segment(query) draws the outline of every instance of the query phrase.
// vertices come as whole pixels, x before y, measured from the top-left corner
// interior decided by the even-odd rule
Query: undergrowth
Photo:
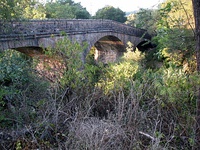
[[[70,42],[66,37],[59,41],[56,48],[45,50],[48,57],[59,61],[61,67],[60,72],[54,72],[53,82],[44,79],[41,75],[37,75],[36,70],[29,65],[27,68],[28,62],[34,62],[12,51],[9,57],[4,55],[1,57],[0,100],[0,149],[15,149],[19,150],[26,149],[41,149],[98,150],[125,149],[142,150],[150,149],[154,150],[167,149],[191,149],[194,143],[195,104],[196,94],[196,85],[200,82],[197,74],[193,73],[185,73],[181,68],[167,67],[162,67],[156,70],[149,69],[145,68],[144,54],[136,53],[128,51],[129,55],[125,55],[121,62],[114,64],[109,64],[105,67],[101,64],[82,64],[79,58],[81,53],[84,48],[77,43]],[[47,67],[50,73],[53,69],[51,65]],[[19,58],[21,63],[16,62]],[[125,57],[134,55],[132,57]]]

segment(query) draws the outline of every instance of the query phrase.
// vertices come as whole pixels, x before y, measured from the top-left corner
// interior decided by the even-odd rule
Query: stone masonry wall
[[[60,34],[61,32],[69,34],[74,34],[82,32],[86,33],[91,32],[108,31],[126,34],[128,35],[132,35],[137,37],[141,37],[149,39],[151,38],[149,34],[144,30],[136,28],[117,22],[109,20],[97,19],[79,19],[69,20],[61,19],[57,20],[53,19],[54,20],[34,20],[20,21],[16,21],[6,22],[0,21],[0,41],[10,40],[14,40],[20,38],[26,39],[31,38],[47,37],[48,36],[53,34],[54,35]]]

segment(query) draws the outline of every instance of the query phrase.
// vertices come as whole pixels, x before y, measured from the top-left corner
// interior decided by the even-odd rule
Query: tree
[[[185,0],[167,0],[166,2],[161,5],[158,11],[160,18],[157,22],[156,27],[156,32],[157,36],[154,39],[157,45],[157,53],[159,57],[160,58],[164,59],[167,65],[172,65],[176,67],[179,67],[184,68],[185,72],[192,72],[196,70],[194,47],[193,17],[192,12],[192,7],[191,3]]]
[[[45,10],[43,5],[35,0],[28,1],[26,0],[1,0],[0,3],[0,19],[8,20],[15,19],[41,19],[45,18]]]
[[[114,8],[113,6],[107,6],[103,8],[98,10],[96,13],[97,14],[93,17],[96,19],[108,19],[124,23],[126,21],[125,12],[122,11],[122,10],[118,8]]]
[[[56,2],[51,2],[47,3],[45,7],[46,7],[46,17],[48,18],[71,19],[89,19],[90,17],[90,15],[88,11],[79,4],[81,3],[74,3],[73,1],[69,0],[59,0]]]
[[[17,6],[17,2],[19,1],[15,0],[1,0],[0,3],[0,19],[9,20],[14,18],[18,18],[20,14],[21,10],[20,10],[16,8],[20,8]]]
[[[56,2],[54,3],[47,3],[45,7],[46,7],[46,17],[49,18],[53,18],[66,19],[70,19],[75,18],[75,16],[74,12],[73,7],[71,7],[68,3],[64,4],[61,4]]]
[[[189,29],[194,28],[193,17],[194,19],[192,7],[192,2],[187,0],[168,0],[159,7],[161,7],[159,11],[161,16],[162,16],[163,21],[170,27],[185,28]]]
[[[91,17],[90,13],[85,9],[87,8],[83,8],[80,4],[81,3],[78,3],[74,5],[75,11],[75,15],[76,17],[74,18],[79,19],[87,19],[91,18]]]
[[[192,0],[193,4],[194,15],[195,21],[195,30],[196,28],[195,32],[196,34],[195,33],[196,41],[196,49],[197,65],[197,70],[200,74],[200,1],[198,0]],[[199,91],[196,103],[196,140],[195,138],[196,142],[196,146],[195,149],[200,149],[200,87],[197,88],[199,88],[198,91]]]
[[[45,8],[41,3],[35,2],[36,3],[31,3],[33,4],[29,5],[25,8],[24,9],[23,18],[30,19],[42,19],[46,18]]]
[[[149,33],[153,35],[156,35],[157,22],[160,18],[160,16],[158,12],[158,10],[148,9],[140,9],[135,15],[135,22],[134,26],[138,28],[141,28],[147,30],[148,32]]]
[[[76,12],[76,19],[89,19],[91,17],[88,11],[84,9],[77,9]]]

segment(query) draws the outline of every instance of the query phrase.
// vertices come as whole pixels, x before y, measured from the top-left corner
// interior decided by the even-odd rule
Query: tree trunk
[[[200,72],[200,0],[192,0],[193,4],[194,15],[195,21],[195,31],[196,47],[196,52],[197,66],[197,70],[199,74]],[[200,87],[198,84],[198,94],[196,102],[196,128],[195,133],[196,131],[195,136],[195,145],[194,149],[200,150]]]

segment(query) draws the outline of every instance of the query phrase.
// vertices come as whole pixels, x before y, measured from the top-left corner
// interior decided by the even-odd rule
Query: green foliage
[[[29,5],[25,8],[24,9],[23,14],[23,18],[28,19],[45,19],[46,17],[46,11],[44,5],[38,2],[34,2],[36,3],[33,3]]]
[[[90,16],[89,12],[78,3],[74,3],[73,1],[69,1],[63,0],[65,1],[50,2],[45,5],[46,11],[46,16],[47,18],[51,18],[68,19],[89,19],[90,17]]]
[[[169,69],[161,69],[162,80],[158,81],[155,82],[155,86],[159,89],[159,92],[161,96],[165,96],[166,99],[167,97],[167,101],[170,102],[184,106],[186,106],[191,103],[194,104],[191,106],[195,107],[196,88],[196,84],[199,84],[200,81],[198,75],[194,73],[194,74],[189,75],[183,72],[183,70],[179,69],[174,69],[171,67],[167,68]],[[179,95],[179,98],[177,99],[176,95]]]
[[[17,141],[16,145],[15,149],[16,147],[16,150],[22,150],[22,146],[21,141]]]
[[[95,57],[95,53],[96,49],[94,46],[89,50],[91,51],[87,54],[86,58],[86,62],[87,64],[96,65]]]
[[[193,57],[194,53],[194,41],[192,40],[193,38],[192,31],[188,29],[172,28],[174,29],[165,29],[161,28],[156,31],[158,31],[158,35],[153,39],[158,43],[159,43],[157,48],[159,49],[159,56],[165,58],[166,61],[172,63],[177,66],[182,66],[187,63],[187,65],[190,61],[194,61]],[[194,71],[192,68],[190,69]]]
[[[56,73],[62,76],[56,79],[55,79],[57,83],[60,83],[60,86],[65,89],[67,87],[68,87],[74,92],[80,95],[83,91],[84,93],[83,89],[84,87],[84,90],[90,89],[94,84],[98,78],[99,67],[93,64],[89,63],[83,64],[82,60],[81,59],[83,51],[86,49],[87,45],[88,44],[84,43],[81,45],[77,42],[72,42],[69,38],[65,37],[58,40],[56,45],[55,48],[50,48],[45,51],[46,55],[49,57],[59,61],[61,63],[62,69]]]
[[[124,54],[124,56],[121,61],[117,64],[113,63],[114,64],[109,64],[108,67],[105,68],[98,84],[99,87],[104,88],[105,93],[112,93],[113,89],[115,91],[125,90],[125,91],[129,89],[130,88],[132,83],[131,82],[138,70],[139,66],[139,62],[142,58],[142,57],[138,51],[134,52],[131,52],[130,49],[126,49],[128,50],[127,53]]]
[[[168,0],[161,5],[159,11],[161,18],[161,19],[162,20],[158,21],[159,25],[164,27],[171,28],[183,28],[190,29],[194,28],[194,24],[193,20],[194,18],[193,16],[192,1],[182,0]]]
[[[192,20],[193,17],[191,7],[191,3],[184,3],[187,1],[183,0],[180,1],[176,0],[169,0],[162,4],[160,10],[159,8],[160,20],[157,21],[157,35],[154,39],[154,41],[157,45],[157,55],[160,59],[164,59],[166,65],[176,65],[174,66],[185,68],[185,71],[190,72],[195,71],[196,65],[195,66],[194,45],[194,37]]]
[[[45,7],[46,7],[46,17],[49,18],[59,18],[66,19],[75,18],[75,13],[74,15],[73,10],[74,12],[73,7],[71,7],[68,3],[64,5],[57,3],[47,3]]]
[[[158,7],[160,8],[156,10],[146,9],[140,9],[140,11],[135,14],[135,18],[133,22],[134,26],[145,29],[154,36],[152,41],[158,46],[154,50],[154,55],[152,52],[148,52],[148,54],[146,54],[147,64],[149,67],[154,68],[156,67],[155,63],[159,63],[164,60],[164,63],[166,66],[173,65],[184,68],[186,72],[191,72],[195,71],[196,66],[195,62],[194,49],[194,35],[193,26],[194,28],[193,16],[192,3],[185,0],[167,0]],[[151,63],[154,66],[150,66]]]
[[[14,18],[18,18],[20,14],[20,12],[17,7],[16,4],[16,0],[15,1],[11,0],[1,0],[0,3],[0,19],[2,19],[9,20]]]
[[[0,3],[0,19],[8,20],[15,19],[41,19],[45,18],[45,10],[42,4],[38,2],[35,0],[30,1],[24,0],[1,0]]]
[[[73,43],[66,37],[59,39],[56,44],[55,48],[48,48],[45,52],[46,55],[51,58],[56,59],[62,64],[63,68],[63,70],[61,70],[63,73],[61,80],[61,83],[63,86],[66,85],[72,88],[74,88],[78,87],[77,83],[81,80],[81,73],[79,70],[83,67],[82,64],[81,57],[81,53],[83,50],[81,46],[76,42]],[[61,79],[56,79],[59,80]]]
[[[133,60],[137,62],[143,61],[141,60],[144,59],[145,55],[142,53],[136,48],[136,49],[133,53],[133,44],[129,41],[127,44],[126,53],[124,53],[123,57],[121,59],[125,61],[133,61]]]
[[[156,99],[160,101],[162,106],[163,107],[171,105],[178,111],[180,110],[181,111],[187,114],[186,112],[195,113],[195,106],[196,92],[196,87],[200,82],[199,77],[200,76],[196,73],[189,74],[185,73],[183,69],[179,69],[175,67],[169,67],[167,68],[163,67],[157,70],[157,71],[149,69],[145,69],[140,67],[136,73],[134,77],[134,84],[138,87],[142,87],[144,86],[148,89],[144,89],[145,94],[143,96],[143,101],[147,100],[148,99]],[[149,86],[144,84],[149,84],[150,88]],[[181,112],[180,115],[182,115]]]
[[[124,12],[120,9],[119,8],[115,8],[112,6],[107,6],[103,8],[98,10],[95,15],[94,18],[97,19],[108,19],[124,23],[126,21],[125,12]]]
[[[9,50],[4,53],[1,54],[0,61],[0,88],[1,86],[0,95],[0,101],[2,105],[0,106],[4,107],[6,104],[5,99],[4,101],[5,96],[10,99],[14,99],[15,95],[19,93],[22,86],[26,84],[27,83],[29,78],[28,67],[30,63],[30,60],[24,60],[25,56],[21,55],[21,54],[14,51]]]
[[[74,3],[74,1],[70,0],[56,0],[57,3],[63,4],[67,4],[68,2],[69,5],[73,5]]]
[[[81,58],[88,44],[72,42],[62,33],[55,47],[45,49],[46,59],[55,60],[56,64],[61,66],[60,69],[55,71],[55,66],[45,64],[49,72],[53,72],[55,76],[54,83],[48,84],[45,79],[37,75],[32,63],[33,61],[40,62],[40,60],[30,59],[23,55],[14,51],[9,50],[4,53],[0,53],[0,129],[16,127],[18,130],[27,128],[27,132],[22,135],[24,140],[19,139],[14,141],[16,149],[23,149],[27,146],[25,141],[36,141],[37,148],[41,148],[45,142],[49,149],[57,149],[65,145],[67,149],[95,148],[100,145],[105,149],[112,145],[118,147],[118,144],[125,149],[192,149],[194,143],[195,103],[196,99],[197,87],[200,83],[200,77],[195,71],[195,62],[192,26],[190,4],[185,0],[167,0],[159,10],[141,10],[135,15],[136,19],[132,23],[138,27],[146,29],[155,35],[154,41],[157,45],[157,49],[152,50],[145,54],[138,51],[132,52],[133,45],[129,42],[127,51],[121,61],[104,66],[102,63],[96,64],[94,57],[95,49],[93,48],[86,58],[86,64],[83,64]],[[87,12],[79,5],[70,0],[60,0],[53,3],[47,3],[47,17],[68,18],[87,18]],[[20,1],[20,4],[29,4],[21,6],[15,6],[15,1],[1,1],[0,8],[4,7],[9,11],[5,14],[5,9],[0,9],[0,17],[11,19],[16,17],[29,18],[34,18],[35,14],[31,14],[36,3],[28,3],[28,1]],[[153,59],[158,56],[160,61],[165,60],[165,65],[158,68],[148,69],[149,61]],[[100,113],[104,113],[105,118],[101,120],[97,118],[102,116],[94,114],[97,109]],[[115,16],[115,11],[112,12],[108,11],[110,15]],[[43,12],[43,6],[38,5],[41,9]],[[187,63],[189,70],[185,69]],[[41,17],[39,12],[37,16]],[[69,91],[73,93],[67,93]]]
[[[112,90],[119,90],[123,89],[125,90],[129,89],[131,83],[130,81],[134,76],[138,68],[138,64],[134,62],[124,62],[122,63],[117,64],[119,65],[112,64],[114,65],[110,65],[110,66],[106,71],[105,76],[103,81],[100,81],[101,85],[102,84],[102,82],[105,87],[105,92],[108,93],[112,92]]]
[[[0,117],[1,127],[3,128],[11,125],[16,123],[22,123],[22,125],[26,119],[27,123],[32,121],[31,117],[32,118],[34,114],[35,113],[31,111],[33,106],[34,106],[36,101],[44,96],[44,95],[41,93],[45,91],[47,86],[46,83],[39,81],[40,80],[37,76],[33,74],[34,71],[31,66],[32,60],[25,55],[16,51],[10,50],[8,50],[3,53],[1,53],[0,60],[0,110],[1,114]]]
[[[89,82],[92,86],[96,86],[95,85],[98,81],[99,80],[101,75],[103,72],[104,68],[104,64],[100,62],[97,63],[95,60],[95,47],[92,47],[90,50],[89,54],[87,54],[86,59],[86,64],[84,65],[85,69],[84,67],[84,74],[85,72],[86,76],[90,76]]]
[[[26,1],[28,0],[2,0],[0,3],[0,19],[8,20],[15,19],[42,19],[46,18],[73,19],[73,18],[80,19],[88,19],[91,17],[88,11],[79,4],[81,3],[74,3],[73,1],[69,0],[59,0],[55,2],[49,2],[44,5],[36,0]]]
[[[10,50],[9,50],[4,53],[1,54],[0,65],[1,63],[0,70],[0,79],[1,83],[5,84],[6,80],[8,82],[23,82],[23,83],[27,81],[28,75],[27,73],[28,69],[28,65],[29,65],[31,60],[26,60],[26,56],[23,55],[14,51]],[[22,69],[23,68],[25,69]]]
[[[76,19],[90,19],[91,17],[88,11],[84,8],[81,9],[77,8],[76,11]]]
[[[154,136],[160,140],[160,145],[165,144],[168,142],[169,135],[177,137],[172,140],[173,141],[170,145],[175,144],[178,149],[182,146],[177,146],[177,145],[182,137],[182,132],[184,129],[184,135],[188,137],[188,140],[185,140],[184,143],[192,143],[187,145],[188,149],[192,146],[194,118],[195,114],[196,94],[197,90],[196,86],[200,83],[199,76],[196,72],[191,73],[187,73],[181,68],[177,68],[176,66],[162,67],[156,70],[149,69],[145,69],[141,63],[143,63],[144,56],[139,55],[132,52],[128,51],[124,56],[123,61],[117,64],[109,64],[104,70],[104,72],[99,81],[97,86],[104,90],[105,94],[114,99],[117,99],[116,105],[119,104],[120,109],[124,108],[124,109],[128,108],[132,103],[134,110],[137,109],[136,111],[142,111],[148,119],[143,123],[145,130],[153,130],[151,129],[147,129],[148,123],[151,127],[155,125],[155,120],[156,115],[158,118],[157,122],[159,126],[154,132]],[[173,133],[170,131],[172,126],[168,124],[173,122]],[[115,96],[119,94],[121,96],[118,100]],[[126,101],[129,106],[123,106]],[[125,112],[129,112],[128,110],[124,110],[123,115],[125,115]],[[139,108],[135,104],[137,100]],[[123,121],[129,119],[126,116]],[[142,127],[142,124],[138,125]],[[133,103],[130,102],[132,99]],[[116,107],[115,111],[118,109]],[[152,124],[150,123],[152,120]]]
[[[186,125],[187,119],[189,119],[191,124],[186,127],[191,129],[193,121],[193,118],[195,114],[195,109],[196,91],[197,93],[196,87],[199,83],[200,82],[198,73],[189,74],[185,73],[182,69],[177,69],[176,67],[172,67],[166,68],[162,67],[164,68],[160,68],[158,71],[146,70],[140,70],[140,72],[135,81],[136,82],[141,81],[138,83],[142,84],[147,83],[149,81],[151,84],[150,89],[145,91],[145,93],[143,101],[145,101],[148,99],[155,99],[159,101],[162,108],[163,109],[170,108],[174,108],[178,113],[177,115],[181,118],[185,118],[185,120],[181,120],[182,124]],[[192,116],[188,116],[189,113]],[[188,130],[188,134],[190,134],[189,132]]]
[[[148,9],[140,9],[135,15],[134,24],[132,25],[138,28],[146,29],[151,35],[156,35],[157,22],[160,18],[160,14],[159,16],[158,10]]]

